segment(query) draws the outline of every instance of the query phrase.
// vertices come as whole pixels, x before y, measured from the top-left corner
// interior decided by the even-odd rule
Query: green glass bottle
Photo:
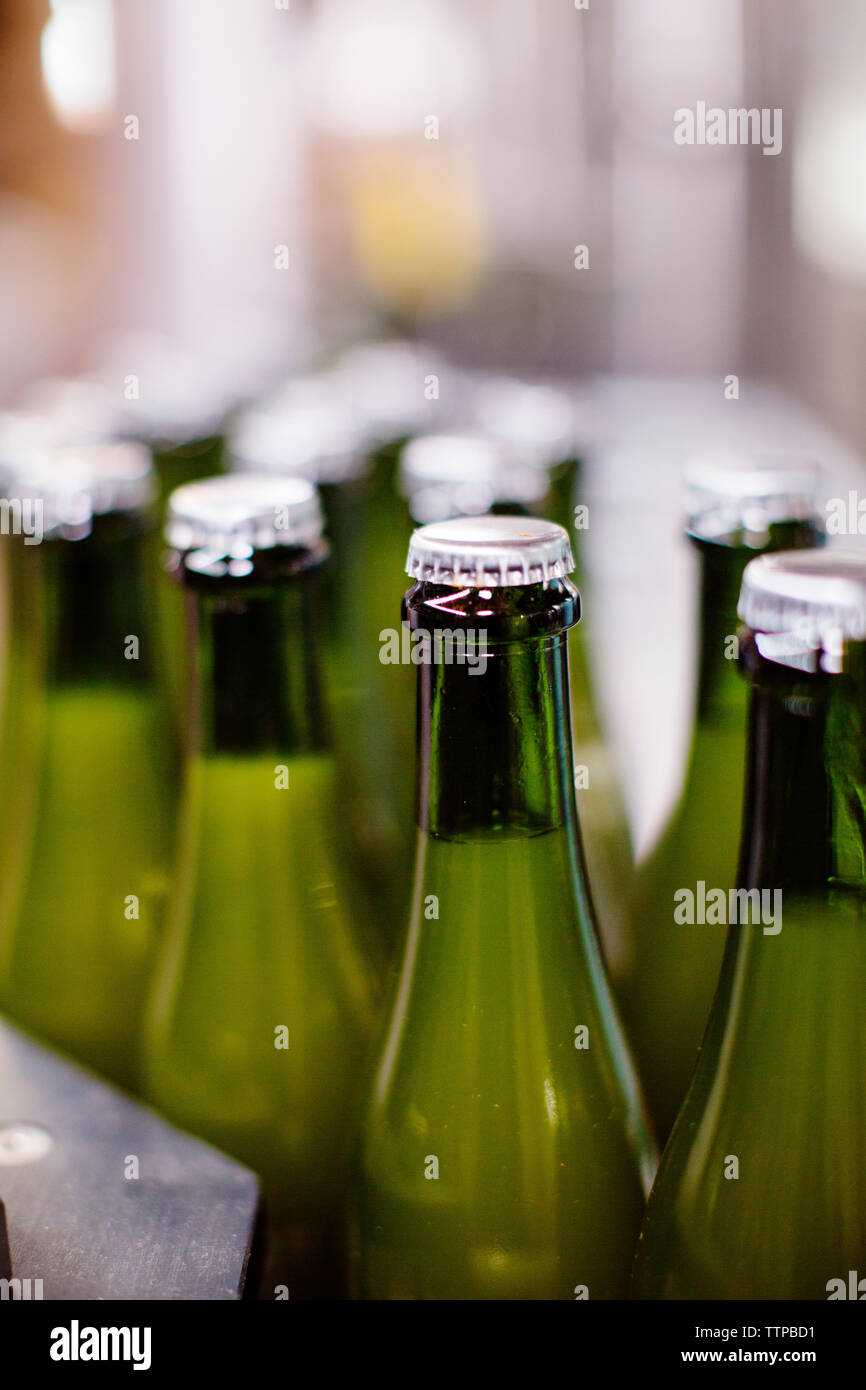
[[[220,470],[224,443],[224,424],[232,402],[223,377],[186,350],[158,334],[126,333],[109,345],[102,362],[91,372],[73,377],[52,377],[34,381],[21,400],[18,417],[30,420],[42,444],[74,445],[127,439],[145,444],[152,450],[162,504],[173,487]]]
[[[128,440],[146,445],[153,458],[159,494],[159,514],[162,521],[168,493],[183,483],[214,474],[223,468],[226,422],[234,403],[224,377],[213,363],[207,364],[185,349],[156,333],[126,333],[114,341],[101,364],[87,375],[38,379],[26,392],[17,411],[7,416],[23,442],[62,446]],[[179,730],[182,702],[182,620],[174,589],[169,584],[156,587],[157,614],[163,653],[164,677]],[[2,453],[3,424],[0,416],[0,457]]]
[[[367,466],[360,504],[352,518],[353,538],[352,595],[345,610],[354,638],[356,663],[363,662],[363,676],[357,683],[352,719],[346,722],[342,754],[355,790],[355,838],[378,899],[387,905],[391,940],[400,943],[405,925],[405,904],[411,885],[412,841],[412,747],[408,755],[397,722],[404,708],[390,670],[379,662],[380,632],[394,627],[402,591],[400,580],[413,523],[398,487],[399,459],[408,440],[448,426],[460,409],[462,374],[431,343],[395,338],[357,344],[342,353],[330,373],[331,391],[354,416],[365,441]]]
[[[572,501],[578,468],[574,447],[574,410],[560,391],[508,378],[473,379],[477,409],[485,401],[484,422],[490,424],[499,413],[499,434],[472,432],[424,435],[410,442],[402,452],[398,484],[407,501],[409,520],[422,524],[482,513],[551,516],[568,531],[574,519]],[[569,656],[572,726],[580,759],[576,777],[581,824],[597,918],[609,968],[615,974],[622,962],[627,889],[632,859],[627,823],[609,751],[597,720],[582,622],[570,633]],[[407,689],[412,680],[411,668],[399,667],[391,680],[392,696],[389,718],[404,752],[402,766],[409,767],[414,746],[413,708]],[[510,426],[517,444],[510,444],[503,438],[505,426]],[[403,801],[408,805],[408,777]]]
[[[539,511],[568,530],[575,560],[575,579],[582,595],[590,596],[582,543],[590,521],[590,509],[582,493],[583,471],[582,451],[590,434],[587,406],[577,383],[541,379],[531,380],[493,373],[472,373],[467,388],[476,427],[544,474],[547,488]],[[615,982],[624,974],[630,945],[628,904],[633,858],[628,819],[610,744],[599,713],[591,660],[591,602],[585,605],[588,612],[570,636],[569,657],[572,725],[580,762],[577,771],[578,807],[593,895],[607,963]]]
[[[237,415],[230,430],[227,460],[231,472],[301,478],[317,487],[324,511],[332,557],[324,575],[329,611],[329,647],[339,654],[332,664],[329,687],[331,706],[343,699],[352,682],[343,667],[349,656],[347,634],[352,628],[345,615],[346,604],[351,602],[356,580],[359,520],[364,497],[364,481],[369,470],[368,449],[370,438],[356,413],[344,402],[326,373],[311,373],[293,378]],[[339,635],[332,631],[335,624],[339,626]]]
[[[143,330],[122,332],[106,343],[90,376],[68,383],[65,391],[55,391],[56,410],[70,411],[65,403],[85,398],[84,393],[99,390],[112,403],[114,436],[146,444],[151,452],[158,484],[158,517],[152,562],[156,568],[161,565],[160,530],[170,492],[182,484],[213,475],[223,469],[227,420],[235,403],[236,385],[229,387],[224,366],[211,353],[208,360],[165,334]],[[164,581],[155,586],[156,618],[165,688],[177,743],[183,738],[184,698],[183,664],[184,641],[182,600],[175,585]]]
[[[486,515],[422,527],[412,538],[407,569],[416,581],[403,602],[419,659],[418,842],[415,883],[406,950],[363,1129],[353,1239],[355,1291],[364,1298],[479,1299],[597,1298],[623,1296],[652,1161],[633,1073],[615,1015],[592,922],[577,827],[569,720],[566,634],[579,614],[579,597],[566,576],[573,565],[566,533],[542,520]]]
[[[464,515],[542,515],[548,492],[545,470],[533,466],[511,449],[480,433],[468,431],[420,435],[407,443],[401,451],[396,485],[402,500],[403,520],[396,538],[403,552],[391,555],[395,572],[403,572],[409,539],[415,526],[450,520]],[[384,665],[386,676],[384,691],[388,721],[399,752],[397,763],[400,770],[394,793],[403,826],[414,828],[416,727],[415,712],[416,669],[402,660]],[[405,906],[410,890],[414,843],[408,842],[404,864],[401,931],[405,930]],[[393,614],[381,633],[388,634],[393,627]],[[379,643],[384,659],[387,649],[381,638]]]
[[[636,1261],[635,1292],[645,1298],[732,1299],[820,1299],[862,1296],[866,1251],[866,1186],[862,1180],[866,1110],[864,1082],[863,1003],[866,977],[866,555],[829,549],[764,556],[751,562],[744,574],[740,610],[745,625],[741,653],[751,684],[745,809],[739,883],[755,900],[732,911],[722,975],[691,1086],[665,1151],[649,1205]]]
[[[0,1002],[14,1019],[122,1084],[131,1085],[139,1021],[167,884],[173,756],[168,721],[159,690],[157,641],[152,631],[151,551],[153,476],[148,453],[134,444],[24,452],[7,474],[7,500],[37,508],[41,519],[39,544],[21,533],[6,537],[10,625],[2,747],[0,938]]]
[[[347,790],[346,813],[351,823],[355,865],[377,903],[383,939],[393,945],[402,930],[412,851],[405,832],[411,816],[411,782],[393,720],[392,682],[379,661],[380,631],[392,625],[400,594],[394,579],[402,567],[412,525],[395,484],[396,462],[405,437],[425,428],[448,407],[439,397],[440,384],[451,397],[451,375],[436,352],[419,345],[396,341],[363,344],[343,354],[330,369],[295,377],[238,416],[230,438],[229,460],[231,468],[303,477],[319,486],[333,555],[327,576],[329,689],[334,718],[335,753]]]
[[[258,472],[305,479],[317,486],[325,514],[332,557],[324,577],[328,617],[324,652],[328,667],[329,702],[333,715],[335,756],[347,791],[345,814],[350,822],[352,850],[356,869],[377,901],[383,940],[394,942],[405,896],[396,866],[405,859],[393,789],[399,782],[395,744],[382,702],[382,673],[377,658],[379,625],[367,565],[366,520],[378,492],[372,473],[371,454],[375,437],[329,373],[318,373],[295,378],[238,416],[229,441],[229,465],[236,472]]]
[[[147,1015],[143,1056],[144,1094],[172,1119],[251,1165],[263,1178],[268,1241],[261,1282],[262,1296],[330,1297],[344,1292],[345,1254],[344,1205],[358,1089],[375,1014],[376,983],[366,952],[365,903],[349,875],[341,812],[341,791],[328,738],[318,656],[318,573],[325,554],[320,506],[313,486],[299,479],[246,474],[224,476],[180,488],[171,498],[167,534],[186,593],[190,680],[189,731],[178,857],[164,946]]]
[[[637,867],[632,888],[629,968],[618,988],[628,1033],[632,1041],[656,1131],[662,1141],[667,1137],[688,1085],[719,975],[725,939],[724,926],[698,928],[675,920],[675,894],[702,881],[706,887],[728,891],[735,883],[741,822],[746,691],[736,660],[736,602],[744,566],[761,551],[816,546],[823,539],[816,513],[817,468],[808,462],[759,455],[697,459],[688,472],[688,536],[698,552],[701,577],[699,657],[696,714],[689,759],[679,800],[653,850]]]

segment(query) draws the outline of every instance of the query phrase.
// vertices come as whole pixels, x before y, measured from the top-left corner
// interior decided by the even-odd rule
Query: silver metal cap
[[[755,631],[758,649],[767,659],[806,670],[821,669],[835,673],[842,669],[845,644],[866,640],[866,551],[818,548],[766,554],[753,560],[745,567],[737,612],[744,623]]]
[[[3,492],[7,498],[33,499],[41,504],[43,512],[43,530],[45,534],[57,533],[66,538],[81,538],[89,534],[94,516],[108,513],[137,511],[152,503],[156,495],[156,484],[150,453],[143,445],[129,442],[56,447],[28,447],[7,459],[2,470]]]
[[[438,584],[479,588],[516,586],[547,582],[565,577],[575,568],[568,533],[555,523],[533,518],[486,516],[464,517],[420,527],[411,537],[405,571],[415,579]]]
[[[480,431],[524,454],[526,461],[537,467],[546,468],[573,456],[578,448],[579,424],[577,406],[567,392],[549,383],[532,382],[506,375],[479,374],[470,377],[468,387],[472,399],[471,412],[473,422]]]
[[[381,444],[400,437],[440,427],[446,412],[450,418],[454,403],[443,398],[433,389],[437,384],[441,389],[443,373],[448,369],[440,353],[427,345],[398,340],[361,344],[343,353],[333,371],[334,383],[362,424],[374,445]]]
[[[695,457],[686,467],[684,474],[688,528],[692,534],[711,541],[741,531],[761,538],[774,523],[809,519],[816,516],[817,492],[821,471],[817,462],[807,457],[785,454],[749,452]]]
[[[415,520],[423,524],[464,515],[482,514],[496,504],[505,503],[528,505],[541,501],[547,489],[547,480],[543,472],[515,456],[494,441],[478,433],[421,435],[409,442],[402,453],[399,472],[399,485]]]
[[[240,414],[230,435],[230,462],[236,470],[300,477],[317,484],[338,483],[360,475],[366,468],[366,454],[370,441],[359,418],[326,376],[305,376],[296,379],[268,398]]]
[[[314,547],[323,535],[323,516],[316,488],[307,480],[273,475],[238,474],[213,477],[181,486],[169,496],[165,535],[170,546],[184,553],[186,566],[207,573],[228,573],[237,577],[251,572],[253,552],[281,547]]]

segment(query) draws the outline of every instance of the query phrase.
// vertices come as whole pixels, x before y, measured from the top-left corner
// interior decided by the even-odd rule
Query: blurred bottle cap
[[[547,490],[546,475],[493,440],[475,433],[421,435],[411,440],[402,451],[399,472],[399,488],[408,501],[412,517],[422,524],[459,516],[482,514],[499,504],[531,505],[540,502]]]
[[[470,410],[473,423],[482,432],[516,450],[523,451],[527,462],[537,467],[548,468],[577,454],[579,443],[579,412],[576,402],[567,391],[549,383],[531,382],[511,375],[485,374],[468,375],[467,389],[471,402]]]
[[[26,499],[40,503],[43,534],[56,533],[66,538],[79,539],[90,533],[93,516],[109,513],[138,511],[152,503],[156,495],[156,484],[150,453],[143,445],[128,442],[67,446],[29,446],[6,458],[0,470],[3,494],[8,499]]]
[[[203,354],[197,354],[163,335],[146,332],[133,332],[118,336],[107,347],[92,378],[109,391],[122,418],[122,434],[139,439],[156,448],[168,448],[217,435],[223,430],[226,417],[235,402],[223,372]]]
[[[439,427],[455,413],[456,401],[447,399],[453,389],[447,363],[437,350],[420,343],[394,340],[361,344],[343,353],[333,369],[334,381],[374,446]],[[440,393],[446,378],[449,382],[444,398]]]
[[[227,573],[235,577],[251,573],[253,552],[281,547],[315,548],[323,536],[323,518],[318,492],[308,480],[271,474],[248,473],[219,476],[183,485],[170,494],[165,532],[169,545],[184,554],[186,567],[205,573]]]
[[[769,526],[780,522],[815,519],[817,511],[817,492],[822,470],[815,460],[797,455],[756,452],[697,456],[684,469],[688,532],[700,538],[712,540],[739,533],[760,537],[765,536]]]
[[[360,475],[366,470],[369,439],[361,421],[326,374],[297,377],[281,389],[238,415],[229,437],[230,466],[236,470],[304,478],[315,484],[340,483]]]

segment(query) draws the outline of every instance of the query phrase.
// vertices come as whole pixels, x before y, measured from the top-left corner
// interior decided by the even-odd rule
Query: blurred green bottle
[[[155,949],[167,879],[173,758],[168,721],[158,685],[158,644],[153,632],[152,547],[154,480],[148,452],[132,443],[25,451],[5,472],[7,508],[23,507],[39,519],[38,530],[5,536],[9,624],[0,764],[2,768],[0,928],[0,1003],[15,1020],[121,1083],[130,1086],[141,1007]]]
[[[401,943],[405,925],[405,905],[411,886],[412,840],[412,801],[411,750],[408,759],[396,720],[404,707],[396,695],[391,671],[380,662],[381,632],[395,628],[403,587],[400,581],[413,525],[397,483],[400,457],[408,440],[446,426],[460,410],[462,376],[430,343],[395,338],[358,344],[342,353],[331,372],[332,389],[353,415],[364,438],[368,464],[359,512],[356,516],[352,596],[346,611],[362,676],[357,685],[352,717],[345,725],[343,755],[356,791],[355,839],[379,897],[387,906],[392,942]]]
[[[238,473],[261,472],[274,476],[303,478],[317,486],[324,510],[332,556],[324,576],[326,615],[324,654],[328,670],[329,703],[334,717],[334,746],[341,777],[347,788],[345,814],[350,823],[354,865],[377,902],[383,940],[393,942],[402,905],[394,875],[400,844],[391,788],[398,782],[395,748],[379,694],[378,629],[365,566],[367,517],[375,490],[370,453],[372,440],[362,419],[328,373],[298,376],[238,416],[229,441],[229,467]]]
[[[50,443],[74,445],[130,439],[149,448],[156,472],[158,495],[158,524],[163,520],[168,493],[182,483],[214,474],[222,469],[225,443],[225,423],[234,402],[224,372],[161,334],[141,331],[122,333],[107,343],[95,368],[86,375],[42,379],[31,384],[16,414],[29,420],[28,429]],[[183,723],[183,606],[175,585],[160,582],[154,589],[157,630],[161,649],[162,681],[167,694],[176,739],[181,739]],[[153,530],[152,564],[157,568],[161,562],[160,523]]]
[[[616,1018],[594,930],[577,828],[568,704],[566,633],[579,616],[579,595],[566,577],[573,565],[566,533],[548,521],[487,515],[423,527],[413,535],[407,568],[416,581],[404,600],[418,678],[418,843],[415,884],[405,956],[363,1131],[353,1245],[356,1293],[368,1299],[528,1299],[623,1296],[652,1163],[636,1085]]]
[[[412,526],[394,483],[400,441],[429,425],[437,410],[444,366],[437,354],[420,346],[398,341],[366,344],[347,353],[329,370],[295,377],[238,417],[230,438],[230,467],[305,478],[319,486],[332,552],[327,578],[328,623],[326,648],[336,756],[347,787],[346,815],[350,818],[356,866],[377,902],[383,939],[393,944],[402,929],[411,853],[405,829],[411,806],[411,786],[391,717],[391,684],[379,660],[381,630],[393,625],[401,593],[394,577],[401,572]]]
[[[463,375],[430,344],[399,339],[362,343],[342,353],[330,373],[331,389],[353,416],[365,441],[368,465],[360,538],[365,610],[370,614],[369,633],[393,624],[395,605],[399,607],[401,589],[394,577],[402,572],[409,539],[413,527],[397,485],[400,456],[409,439],[446,427],[461,411]]]
[[[682,792],[656,845],[637,868],[632,890],[629,970],[620,987],[622,1008],[658,1135],[665,1140],[687,1089],[718,979],[726,934],[723,926],[678,924],[674,917],[676,891],[703,883],[727,892],[735,883],[741,820],[747,691],[736,662],[736,605],[743,569],[760,552],[819,545],[823,539],[816,513],[817,466],[807,462],[773,455],[696,459],[687,473],[688,537],[698,552],[700,571],[699,661],[695,721]]]
[[[167,533],[186,595],[189,642],[189,732],[178,858],[167,923],[167,937],[148,1011],[143,1058],[144,1093],[170,1117],[251,1165],[263,1178],[268,1250],[261,1279],[262,1296],[329,1297],[344,1292],[344,1205],[358,1089],[375,1014],[376,983],[365,953],[365,903],[348,870],[341,788],[329,742],[318,655],[318,571],[326,553],[316,489],[301,479],[245,474],[189,484],[171,496]]]
[[[569,655],[572,724],[576,747],[578,804],[591,886],[607,962],[615,981],[624,973],[629,945],[628,889],[634,866],[628,820],[610,745],[600,720],[591,664],[592,602],[585,568],[583,539],[590,523],[590,509],[582,495],[583,468],[581,454],[590,432],[587,405],[577,384],[551,380],[533,380],[493,373],[472,373],[467,380],[466,393],[471,400],[472,421],[478,429],[545,475],[546,491],[538,512],[566,528],[572,541],[576,580],[583,598],[583,617],[570,636]]]
[[[235,404],[236,386],[228,384],[225,365],[198,355],[163,334],[141,331],[121,333],[107,344],[96,367],[85,376],[48,378],[34,382],[25,394],[17,414],[19,430],[25,423],[28,433],[42,442],[61,445],[128,440],[144,444],[150,450],[156,473],[158,492],[158,520],[162,521],[169,492],[186,482],[212,475],[223,468],[226,422]],[[181,738],[183,723],[183,606],[176,587],[166,582],[154,586],[157,631],[161,649],[162,681],[167,694],[176,740]],[[153,528],[152,564],[160,565],[160,525]]]
[[[129,440],[146,444],[153,454],[162,505],[172,488],[220,470],[225,440],[224,423],[233,403],[223,377],[187,350],[155,333],[122,334],[107,348],[102,362],[90,373],[74,377],[52,377],[34,381],[21,399],[18,417],[29,421],[44,443],[76,445],[84,443]]]
[[[664,1154],[647,1212],[635,1268],[635,1292],[645,1298],[790,1300],[862,1297],[866,1272],[866,1190],[862,1178],[866,1113],[863,1007],[866,985],[866,556],[831,550],[765,556],[745,570],[740,607],[745,624],[741,659],[751,679],[745,811],[739,882],[755,901],[733,913],[720,983],[692,1083]]]

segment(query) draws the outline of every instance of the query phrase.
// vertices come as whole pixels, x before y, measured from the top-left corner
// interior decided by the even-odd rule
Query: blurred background
[[[859,0],[592,0],[472,0],[35,0],[0,0],[0,408],[16,406],[39,378],[85,371],[115,334],[154,329],[194,355],[209,378],[248,396],[279,373],[371,336],[420,336],[466,367],[502,368],[569,381],[586,415],[583,491],[591,519],[584,546],[592,596],[597,677],[640,851],[676,787],[688,726],[692,558],[680,541],[680,465],[694,449],[755,442],[816,452],[828,467],[828,495],[858,483],[866,423],[861,377],[866,341],[866,9]],[[770,157],[758,146],[676,145],[673,112],[697,104],[783,109],[782,151]]]

